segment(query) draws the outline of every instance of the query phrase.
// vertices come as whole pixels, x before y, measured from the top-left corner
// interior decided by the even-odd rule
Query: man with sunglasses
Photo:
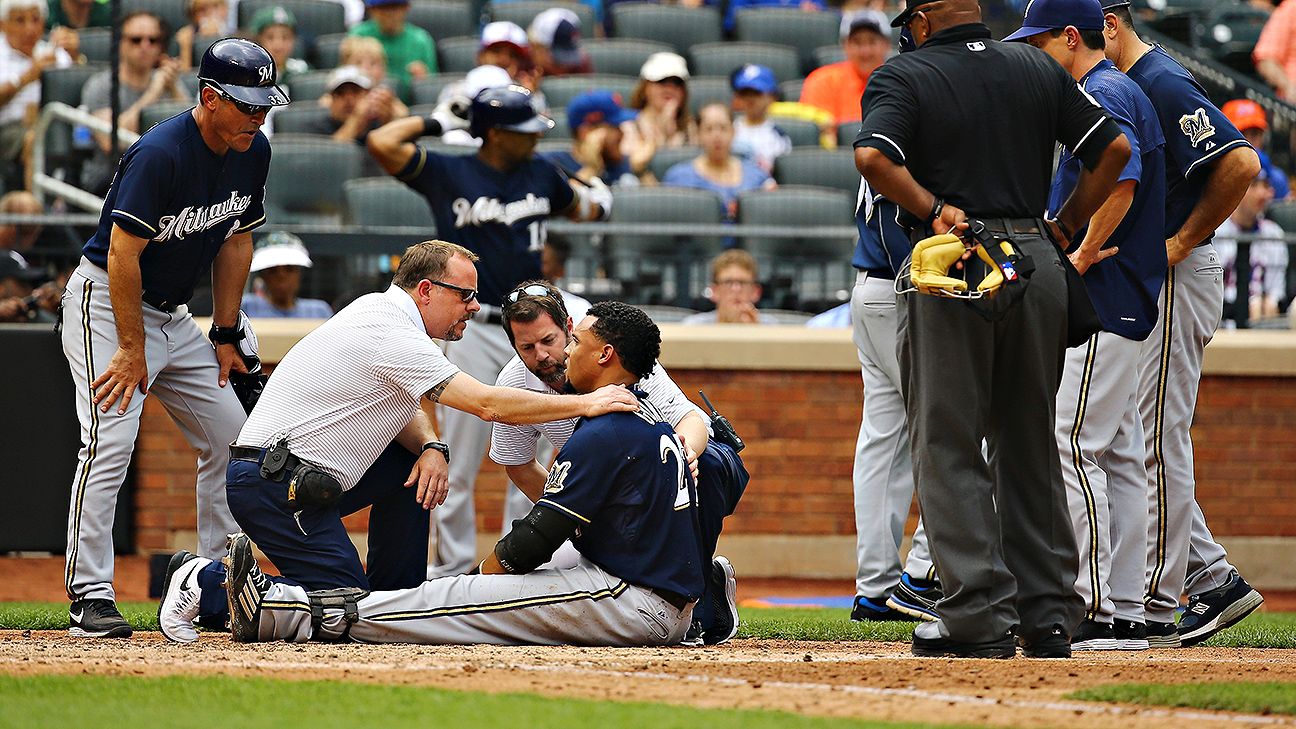
[[[427,199],[439,235],[474,252],[481,281],[481,307],[476,319],[489,326],[472,327],[463,340],[446,345],[449,361],[483,382],[493,382],[514,351],[498,326],[503,296],[523,281],[540,278],[547,220],[556,214],[583,221],[607,216],[612,196],[572,182],[558,168],[533,154],[537,141],[554,123],[535,108],[530,92],[518,85],[483,89],[471,102],[466,119],[452,113],[447,103],[428,116],[398,119],[370,133],[366,146],[384,168]],[[460,574],[471,568],[476,552],[473,486],[489,442],[489,426],[475,417],[442,408],[438,415],[447,442],[458,455],[451,469],[451,496],[437,513],[437,551],[428,575]],[[464,128],[483,141],[477,154],[468,156],[439,154],[415,143],[421,137]]]
[[[98,229],[84,247],[82,261],[68,281],[62,308],[62,342],[75,384],[82,445],[73,479],[67,543],[66,591],[73,603],[70,611],[72,636],[127,637],[132,631],[114,604],[112,530],[118,492],[126,475],[146,395],[157,395],[198,454],[198,548],[201,555],[216,556],[224,551],[225,535],[236,527],[224,497],[228,447],[247,417],[229,382],[231,370],[245,371],[237,344],[246,334],[238,328],[240,299],[247,279],[252,251],[251,231],[265,222],[263,199],[270,158],[270,144],[260,132],[268,108],[289,103],[288,95],[275,84],[274,62],[266,51],[250,41],[226,38],[212,45],[201,60],[198,106],[154,126],[125,152],[104,205]],[[210,268],[214,303],[213,328],[205,338],[186,307],[200,278]],[[217,599],[209,612],[221,613]]]
[[[1015,655],[1014,629],[1028,657],[1070,656],[1070,633],[1081,620],[1082,605],[1074,590],[1077,556],[1053,430],[1055,397],[1066,348],[1067,282],[1060,251],[1047,235],[1061,241],[1083,225],[1112,190],[1131,150],[1119,128],[1058,64],[1034,47],[992,41],[976,0],[911,0],[891,25],[909,27],[917,50],[893,58],[873,73],[862,102],[864,117],[855,145],[857,166],[874,191],[897,203],[912,241],[948,232],[967,235],[966,262],[977,242],[969,233],[969,218],[980,219],[998,240],[1007,239],[1034,264],[1032,274],[1024,264],[1014,288],[977,301],[912,293],[899,302],[899,362],[918,494],[933,560],[945,596],[935,606],[940,619],[915,628],[914,655],[1006,658]],[[1052,221],[1044,221],[1055,142],[1066,144],[1084,165],[1076,187]],[[989,442],[989,463],[981,457],[982,438]]]
[[[427,512],[445,502],[448,489],[447,468],[460,455],[437,438],[430,415],[436,402],[483,420],[526,423],[635,410],[636,398],[624,387],[607,387],[582,396],[554,397],[483,384],[448,361],[434,340],[459,341],[479,307],[474,253],[454,244],[432,240],[408,247],[388,290],[362,296],[297,343],[282,359],[230,450],[227,496],[238,525],[277,566],[286,581],[311,591],[332,589],[393,590],[422,585],[429,525]],[[179,552],[172,558],[159,615],[162,632],[173,641],[187,643],[197,639],[192,623],[204,602],[223,596],[224,567],[218,562]],[[361,561],[340,519],[371,505],[368,568]]]

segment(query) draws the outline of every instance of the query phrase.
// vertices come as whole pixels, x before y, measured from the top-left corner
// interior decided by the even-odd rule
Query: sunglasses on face
[[[267,112],[272,107],[268,105],[254,105],[235,99],[217,86],[211,85],[210,87],[220,97],[231,103],[240,112],[248,116],[254,116]]]
[[[462,302],[467,303],[474,301],[478,295],[478,291],[474,289],[462,287],[439,281],[428,280],[430,284],[456,292],[459,296]]]
[[[140,45],[144,44],[155,45],[161,45],[162,41],[162,38],[157,36],[146,36],[127,36],[123,38],[123,40],[134,45]]]
[[[516,303],[522,295],[538,297],[551,297],[553,293],[546,287],[539,284],[532,284],[516,289],[509,294],[506,298],[509,303]]]

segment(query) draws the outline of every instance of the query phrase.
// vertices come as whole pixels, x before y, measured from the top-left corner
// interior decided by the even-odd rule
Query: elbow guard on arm
[[[537,505],[522,519],[514,521],[512,530],[496,544],[494,553],[503,568],[510,574],[527,574],[549,560],[561,544],[576,534],[577,526],[573,520],[550,508]]]

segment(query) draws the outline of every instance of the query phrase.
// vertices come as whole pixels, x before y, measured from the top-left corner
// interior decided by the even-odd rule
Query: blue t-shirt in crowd
[[[248,294],[243,297],[241,304],[241,310],[250,318],[302,318],[325,319],[330,318],[334,313],[329,304],[322,300],[301,298],[296,299],[292,308],[286,310],[278,308],[267,298],[254,294]]]
[[[140,257],[142,288],[147,298],[174,306],[188,302],[200,276],[207,272],[225,240],[233,235],[248,232],[265,223],[264,195],[271,154],[269,142],[259,131],[247,152],[228,151],[219,156],[206,145],[190,110],[158,123],[135,142],[123,156],[105,200],[97,230],[83,248],[84,257],[106,270],[113,224],[120,226],[124,231],[149,241]]]
[[[1135,62],[1127,75],[1145,92],[1158,116],[1166,143],[1166,212],[1164,234],[1166,239],[1177,233],[1205,191],[1208,165],[1230,150],[1240,146],[1250,146],[1236,128],[1207,97],[1204,90],[1188,71],[1160,47],[1156,46]]]
[[[480,257],[477,263],[479,299],[484,305],[500,306],[504,295],[524,281],[541,278],[540,259],[547,235],[547,221],[551,214],[563,213],[574,204],[574,193],[565,175],[551,163],[535,156],[511,171],[503,172],[488,165],[476,155],[464,156],[437,154],[417,145],[415,154],[396,176],[428,200],[439,238],[466,247]]]
[[[859,236],[852,259],[852,265],[859,270],[894,279],[912,251],[912,245],[898,221],[899,209],[895,203],[871,190],[866,181],[861,179],[855,219]]]
[[[1261,165],[1273,190],[1275,200],[1284,200],[1290,195],[1290,184],[1286,173],[1279,167],[1273,163],[1269,155],[1262,150],[1256,149]]]
[[[1129,210],[1103,247],[1119,247],[1119,253],[1091,266],[1084,275],[1088,292],[1105,330],[1136,341],[1145,340],[1156,323],[1158,312],[1157,300],[1165,279],[1167,264],[1164,232],[1166,210],[1164,137],[1155,111],[1145,93],[1110,61],[1104,58],[1079,80],[1081,87],[1103,107],[1129,141],[1132,154],[1117,180],[1136,182],[1136,190]],[[1082,166],[1070,149],[1064,149],[1050,190],[1049,215],[1054,216],[1077,186]],[[1077,234],[1076,242],[1082,241],[1086,226]]]
[[[727,220],[734,222],[730,214],[740,193],[761,188],[769,182],[770,176],[751,162],[740,160],[742,171],[740,182],[735,186],[724,186],[707,179],[697,172],[694,166],[694,160],[688,160],[676,164],[669,168],[661,181],[663,185],[680,186],[707,190],[720,194],[725,206],[723,212]]]
[[[622,184],[636,185],[639,181],[632,171],[628,161],[623,158],[620,162],[606,165],[603,174],[598,178],[607,185]],[[583,166],[568,150],[543,154],[541,156],[556,165],[570,177],[574,177]]]
[[[699,556],[696,488],[675,432],[641,390],[633,389],[641,404],[638,413],[613,413],[578,420],[574,433],[555,458],[538,505],[550,508],[575,521],[580,529],[572,544],[586,558],[614,576],[640,587],[663,589],[693,599],[700,595],[704,585],[703,568]]]

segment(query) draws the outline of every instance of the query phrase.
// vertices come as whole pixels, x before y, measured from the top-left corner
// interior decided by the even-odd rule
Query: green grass
[[[1296,715],[1296,683],[1271,682],[1267,683],[1198,683],[1176,685],[1140,684],[1120,684],[1090,688],[1069,694],[1068,698],[1094,701],[1128,703],[1150,706],[1184,707],[1256,714],[1275,714]]]
[[[911,639],[914,624],[901,622],[851,623],[848,609],[784,608],[740,608],[741,624],[738,637],[749,638],[819,641],[867,641],[906,642]],[[1256,613],[1208,641],[1203,645],[1219,647],[1296,648],[1296,613]],[[0,629],[58,630],[67,628],[67,607],[65,603],[13,602],[0,604]],[[118,605],[124,615],[137,630],[157,630],[156,603],[140,602],[125,602]]]
[[[865,727],[896,729],[921,726],[809,717],[784,712],[723,709],[700,709],[662,704],[607,702],[516,694],[482,694],[428,688],[320,681],[287,681],[257,678],[185,677],[146,678],[80,675],[76,676],[0,676],[0,729],[55,729],[85,725],[90,716],[97,726],[127,726],[133,729],[229,726],[241,729],[281,729],[287,725],[325,729],[374,725],[386,728],[469,727],[476,729],[517,729],[523,727],[646,726],[656,729],[774,729],[781,726],[814,729]]]

